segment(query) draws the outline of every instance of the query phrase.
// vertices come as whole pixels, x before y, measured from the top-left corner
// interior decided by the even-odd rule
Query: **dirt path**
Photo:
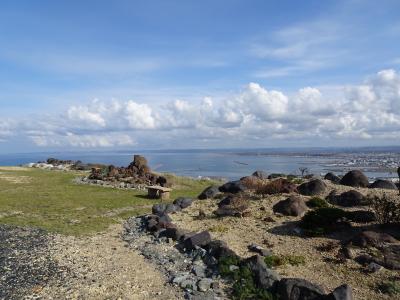
[[[45,287],[36,295],[46,299],[154,299],[158,298],[167,299],[179,299],[181,295],[180,291],[165,283],[167,279],[139,254],[133,250],[126,247],[125,243],[121,239],[120,234],[122,229],[121,225],[113,225],[108,231],[88,237],[79,238],[60,236],[56,236],[50,247],[50,252],[60,266],[67,268],[72,276],[68,276],[65,282],[55,282]]]

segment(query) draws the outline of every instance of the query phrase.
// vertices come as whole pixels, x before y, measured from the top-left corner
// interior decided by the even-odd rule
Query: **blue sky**
[[[396,108],[400,98],[398,83],[400,60],[400,1],[207,1],[3,1],[0,5],[0,121],[0,151],[40,150],[63,147],[80,148],[118,147],[161,148],[185,147],[187,140],[197,147],[241,146],[291,146],[295,137],[301,138],[301,145],[325,145],[328,137],[332,145],[346,145],[349,139],[360,145],[397,144],[398,115]],[[313,118],[314,129],[303,126],[305,120],[292,119],[290,109],[293,105],[298,107],[294,115],[303,114]],[[369,115],[373,106],[382,107],[384,125]],[[300,110],[311,104],[319,106],[320,113]],[[121,116],[125,123],[107,119],[112,114]],[[155,142],[148,138],[149,133],[161,137]],[[331,125],[332,120],[342,120],[342,126]],[[112,102],[121,106],[109,112]],[[330,119],[325,112],[330,110],[335,110]],[[281,100],[274,91],[288,98]]]

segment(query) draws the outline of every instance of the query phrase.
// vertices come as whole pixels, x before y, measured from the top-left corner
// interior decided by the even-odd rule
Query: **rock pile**
[[[148,165],[146,158],[142,156],[138,155],[134,155],[134,159],[132,163],[127,167],[117,167],[113,165],[105,166],[101,168],[96,167],[92,168],[91,174],[87,178],[85,181],[89,183],[102,184],[101,182],[110,182],[115,184],[113,185],[121,185],[121,187],[135,187],[141,185],[154,185],[167,186],[168,184],[167,179],[163,176],[153,173]]]

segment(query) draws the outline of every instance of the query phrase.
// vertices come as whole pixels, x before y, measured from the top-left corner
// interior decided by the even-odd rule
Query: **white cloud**
[[[298,140],[315,144],[326,139],[359,141],[370,140],[375,143],[395,141],[400,138],[400,74],[393,69],[378,72],[359,85],[336,87],[334,93],[327,89],[318,89],[314,87],[306,87],[290,95],[274,90],[269,90],[256,83],[250,83],[239,92],[223,100],[217,101],[209,97],[197,102],[179,99],[168,103],[155,105],[133,101],[122,101],[118,100],[104,101],[95,100],[86,105],[73,106],[58,117],[43,116],[28,120],[12,121],[0,121],[0,140],[4,140],[13,135],[21,135],[29,137],[37,146],[48,147],[120,147],[132,145],[137,141],[139,146],[146,147],[155,144],[170,148],[183,143],[189,147],[194,143],[216,143],[220,146],[228,146],[231,141],[239,140],[249,146],[254,142],[272,143],[277,140]]]

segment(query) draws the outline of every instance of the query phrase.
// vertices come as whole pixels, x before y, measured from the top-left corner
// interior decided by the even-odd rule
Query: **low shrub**
[[[318,197],[314,197],[312,198],[306,202],[306,205],[311,208],[325,208],[330,206],[328,202],[325,200]]]
[[[391,296],[400,295],[400,282],[398,281],[384,281],[378,285],[378,290],[385,294],[387,294]]]
[[[232,293],[232,299],[239,300],[277,300],[276,296],[269,292],[261,288],[257,287],[254,279],[252,271],[246,266],[241,265],[238,257],[227,256],[219,259],[218,266],[219,272],[222,277],[226,277],[233,280]],[[238,267],[231,270],[231,266],[235,266]]]
[[[265,256],[264,260],[267,266],[271,268],[274,267],[285,265],[289,264],[294,266],[303,265],[305,264],[305,258],[304,256],[290,255],[284,255],[280,256],[276,255]]]
[[[377,219],[380,224],[384,224],[399,223],[400,221],[400,196],[393,196],[391,197],[384,193],[382,197],[376,196],[369,196],[368,198],[371,203],[371,209],[375,212]]]
[[[223,233],[228,231],[230,229],[226,226],[222,225],[217,225],[213,226],[207,229],[211,232],[216,232]]]
[[[261,186],[263,185],[263,180],[255,176],[248,176],[242,179],[241,178],[241,182],[247,189],[252,190],[256,190]]]
[[[343,210],[338,208],[317,208],[316,210],[310,211],[305,214],[302,219],[300,225],[305,231],[308,235],[317,236],[332,232],[338,228],[338,220],[343,219],[347,217],[347,213]]]
[[[256,191],[256,194],[264,196],[267,195],[277,194],[282,193],[289,193],[297,191],[297,186],[286,179],[280,178],[275,180],[274,180],[266,184],[264,184],[258,187]]]

